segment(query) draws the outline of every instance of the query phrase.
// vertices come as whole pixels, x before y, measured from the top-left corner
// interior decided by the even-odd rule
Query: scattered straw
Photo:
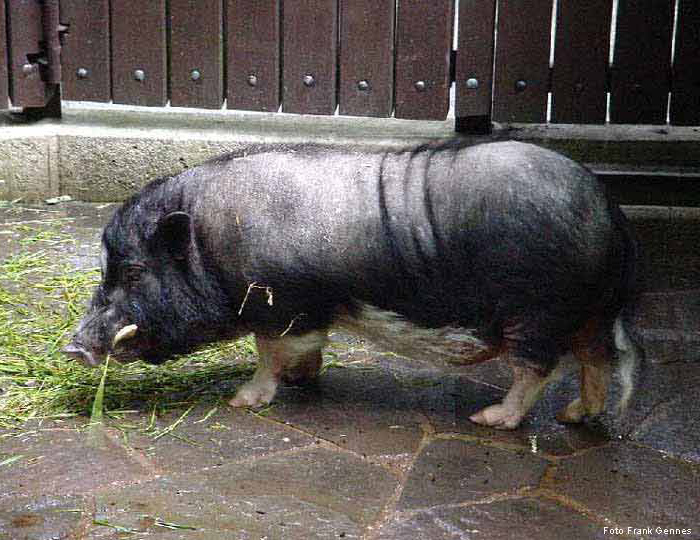
[[[178,358],[157,367],[140,362],[119,365],[112,362],[100,370],[90,369],[64,356],[59,350],[66,344],[85,309],[86,301],[99,280],[99,271],[95,269],[77,271],[68,265],[58,262],[54,254],[41,248],[52,236],[42,234],[41,239],[21,253],[0,259],[0,427],[15,427],[32,418],[66,418],[77,414],[89,415],[92,410],[95,414],[132,409],[147,410],[177,401],[189,404],[210,397],[217,399],[234,391],[226,383],[252,374],[251,360],[255,351],[252,339],[215,344],[194,354]]]
[[[263,286],[257,285],[257,282],[253,282],[249,284],[239,309],[238,313],[239,317],[242,313],[248,298],[252,289],[261,289],[265,291],[267,296],[267,302],[269,306],[273,306],[273,292],[271,287],[267,286]]]

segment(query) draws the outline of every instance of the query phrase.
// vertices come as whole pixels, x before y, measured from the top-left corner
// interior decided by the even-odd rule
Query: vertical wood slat
[[[111,100],[111,71],[109,49],[109,9],[108,0],[61,0],[61,23],[68,25],[61,53],[62,77],[62,99],[107,102]]]
[[[221,108],[223,101],[223,59],[222,0],[170,0],[169,20],[170,26],[170,98],[172,106],[181,106],[211,108]]]
[[[394,23],[396,4],[395,0],[340,0],[340,54],[339,62],[340,76],[339,99],[339,114],[346,115],[388,117],[392,114],[393,84],[393,57]]]
[[[284,112],[329,115],[335,112],[336,102],[337,0],[285,0],[283,4],[283,70],[282,107]]]
[[[165,0],[150,0],[146,2],[137,2],[126,0],[111,0],[112,42],[112,87],[114,103],[155,106],[165,105],[167,98],[165,12]],[[143,72],[143,78],[137,77],[137,71]]]
[[[612,0],[559,0],[557,18],[553,72],[552,77],[552,123],[577,123],[604,124],[606,119],[606,81],[609,56],[610,26],[612,11]]]
[[[399,0],[397,18],[395,96],[395,114],[396,118],[441,120],[446,118],[449,107],[449,90],[450,86],[449,67],[452,44],[453,12],[454,6],[453,0]]]
[[[496,0],[480,0],[466,1],[460,1],[458,19],[459,23],[458,34],[458,43],[456,63],[456,114],[457,118],[484,116],[490,116],[492,97],[495,9]]]
[[[228,0],[227,9],[227,108],[275,112],[279,109],[280,89],[280,9],[279,0],[263,2],[259,0]]]
[[[0,110],[7,109],[9,105],[8,73],[7,56],[7,39],[5,11],[5,3],[0,0]]]
[[[678,23],[671,95],[670,123],[676,125],[700,125],[700,3],[696,0],[681,0],[679,6]]]
[[[666,112],[668,97],[674,0],[619,0],[611,89],[611,123],[647,124],[662,124],[666,122]]]
[[[546,121],[547,98],[549,81],[549,59],[552,3],[548,0],[500,0],[495,61],[495,74],[493,116],[494,120],[504,122],[522,122],[541,123]]]
[[[34,63],[34,69],[24,68],[33,64],[28,59],[27,54],[37,54],[41,52],[39,42],[43,40],[42,29],[41,4],[36,0],[13,0],[7,4],[9,24],[8,33],[8,40],[10,52],[10,64],[11,82],[9,92],[14,106],[21,107],[42,107],[47,103],[53,92],[47,95],[47,88],[41,78],[41,74],[38,65]]]

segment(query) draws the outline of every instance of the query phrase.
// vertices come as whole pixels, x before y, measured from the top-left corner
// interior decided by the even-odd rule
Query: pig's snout
[[[61,352],[74,359],[79,361],[86,366],[91,367],[96,367],[101,363],[93,354],[80,344],[75,342],[71,342],[63,348]]]

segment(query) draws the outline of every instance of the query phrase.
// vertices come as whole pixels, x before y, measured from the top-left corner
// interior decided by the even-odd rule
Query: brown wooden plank
[[[611,89],[611,122],[616,123],[645,124],[665,124],[669,87],[673,9],[674,0],[619,0]]]
[[[397,18],[395,101],[395,114],[396,118],[417,119],[431,119],[440,120],[446,118],[449,107],[449,64],[452,45],[453,14],[454,4],[453,0],[405,0],[399,2]]]
[[[64,99],[106,102],[111,101],[111,71],[109,49],[109,9],[108,0],[61,0],[61,23],[68,26],[61,52],[62,78],[62,95]]]
[[[673,74],[670,119],[671,124],[678,125],[700,125],[700,3],[696,0],[680,0],[676,41],[676,47]]]
[[[549,62],[552,4],[549,0],[500,0],[497,41],[495,59],[495,74],[493,116],[494,120],[502,122],[518,122],[541,123],[546,121],[547,98],[549,81]]]
[[[8,31],[10,56],[10,72],[11,76],[10,95],[13,105],[19,107],[43,107],[49,100],[54,91],[48,92],[47,87],[42,80],[39,65],[33,55],[38,55],[42,52],[39,43],[42,39],[42,29],[41,6],[38,0],[13,0],[7,4],[9,25]]]
[[[553,70],[552,77],[552,123],[579,123],[604,124],[606,119],[606,82],[609,59],[610,24],[612,12],[612,0],[559,0],[558,7]]]
[[[0,110],[7,109],[9,105],[8,70],[7,59],[7,40],[5,10],[5,3],[0,0]]]
[[[283,73],[282,106],[284,112],[315,114],[334,114],[336,104],[337,0],[285,0],[283,7]]]
[[[181,106],[211,108],[221,108],[223,101],[223,79],[222,0],[170,0],[169,17],[170,21],[170,98],[172,106]]]
[[[340,0],[340,59],[339,113],[345,115],[388,117],[392,114],[393,83],[393,59],[394,23],[396,4],[395,0]]]
[[[150,0],[146,2],[138,0],[111,0],[112,42],[112,92],[114,103],[156,106],[166,105],[167,97],[166,60],[165,0]]]
[[[227,19],[227,108],[275,112],[279,109],[280,67],[280,0],[272,0],[264,2],[257,0],[228,0],[226,13]]]
[[[472,116],[490,116],[491,110],[492,95],[495,9],[496,0],[461,0],[459,9],[458,47],[456,57],[456,117],[461,118]]]

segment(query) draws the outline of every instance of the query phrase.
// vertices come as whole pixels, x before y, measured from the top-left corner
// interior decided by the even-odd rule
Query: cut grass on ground
[[[14,427],[32,418],[63,417],[75,414],[89,415],[102,374],[102,369],[89,369],[65,357],[60,353],[84,310],[85,303],[100,278],[97,270],[78,271],[55,260],[55,255],[39,249],[30,253],[25,252],[7,257],[0,262],[0,427]],[[156,403],[178,402],[185,403],[232,393],[231,380],[249,376],[253,369],[249,361],[253,360],[254,347],[250,338],[234,342],[217,344],[191,355],[179,358],[160,366],[151,366],[141,362],[125,365],[110,364],[105,381],[104,406],[106,411],[137,407],[147,410]],[[55,237],[45,234],[35,244],[64,240],[63,236]]]

